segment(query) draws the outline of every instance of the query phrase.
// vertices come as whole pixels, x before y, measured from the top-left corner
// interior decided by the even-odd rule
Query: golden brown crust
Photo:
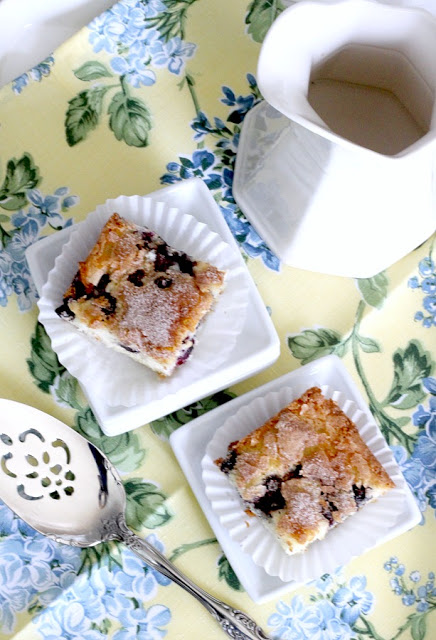
[[[114,213],[105,225],[95,245],[85,261],[79,263],[79,270],[64,296],[64,304],[56,311],[80,328],[107,342],[112,346],[154,368],[162,375],[169,375],[180,360],[193,345],[193,337],[199,323],[212,307],[215,299],[223,289],[225,273],[210,264],[197,260],[169,246],[154,231],[135,225]]]
[[[394,487],[394,483],[362,439],[356,426],[333,400],[325,398],[318,387],[312,387],[260,427],[243,438],[229,445],[227,458],[216,461],[235,486],[244,502],[269,522],[286,548],[291,553],[302,550],[312,541],[324,537],[330,527],[342,522],[346,517],[356,512],[364,502],[368,502]]]

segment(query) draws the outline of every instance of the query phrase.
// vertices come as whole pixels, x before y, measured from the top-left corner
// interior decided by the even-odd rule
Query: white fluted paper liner
[[[229,443],[245,436],[278,412],[290,402],[301,395],[301,391],[288,387],[255,399],[240,409],[217,430],[207,448],[202,463],[202,474],[207,496],[223,527],[227,529],[232,539],[240,543],[242,550],[251,555],[255,564],[264,568],[269,575],[278,577],[284,581],[306,582],[349,562],[352,558],[375,546],[389,531],[402,512],[405,486],[404,479],[384,438],[369,414],[362,412],[353,401],[346,398],[343,394],[325,385],[320,388],[325,396],[333,399],[356,425],[362,438],[386,470],[396,486],[377,500],[367,504],[358,512],[330,531],[323,540],[312,543],[305,552],[289,556],[283,549],[272,532],[262,522],[260,518],[247,515],[245,507],[226,476],[213,461],[218,458],[225,457]]]
[[[233,348],[244,325],[248,301],[248,277],[245,269],[235,251],[205,225],[194,218],[163,202],[158,202],[150,198],[137,196],[120,196],[101,205],[73,230],[70,239],[64,246],[43,288],[39,303],[39,319],[46,329],[59,360],[85,387],[90,382],[99,381],[102,395],[109,406],[131,406],[156,400],[178,392],[187,385],[202,379],[224,362]],[[205,318],[197,332],[195,348],[190,359],[169,378],[161,379],[154,372],[123,354],[115,351],[81,333],[77,329],[58,317],[54,310],[62,303],[63,295],[78,269],[78,262],[85,259],[97,240],[103,226],[114,212],[139,225],[144,225],[156,232],[171,246],[197,259],[204,260],[227,272],[224,291],[219,297],[213,309]]]

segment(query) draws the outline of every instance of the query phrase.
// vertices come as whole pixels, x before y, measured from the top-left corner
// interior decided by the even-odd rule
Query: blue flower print
[[[10,634],[13,630],[16,622],[16,614],[26,610],[34,594],[20,581],[23,565],[22,559],[17,552],[9,551],[0,555],[0,630]]]
[[[13,262],[24,262],[26,249],[34,243],[37,239],[40,231],[40,227],[37,221],[29,215],[16,231],[7,246],[7,250],[12,259]],[[17,224],[17,216],[12,216],[12,222]]]
[[[160,179],[163,184],[173,184],[181,180],[200,176],[211,191],[223,189],[225,197],[233,201],[231,194],[231,185],[233,178],[233,171],[225,168],[220,171],[216,165],[217,159],[214,153],[207,149],[195,150],[191,159],[181,155],[180,162],[171,162],[167,164],[167,173]],[[246,254],[253,258],[261,257],[265,265],[277,272],[280,267],[280,263],[276,256],[271,252],[262,239],[244,217],[239,213],[235,203],[223,199],[220,208],[232,233],[241,245]]]
[[[65,221],[61,214],[61,210],[67,210],[78,202],[77,196],[68,196],[68,188],[60,188],[55,191],[53,195],[44,195],[37,189],[28,190],[27,195],[28,199],[34,206],[34,208],[29,208],[27,215],[32,216],[38,219],[42,226],[47,222],[52,226],[60,230],[69,224],[72,220]]]
[[[11,631],[15,625],[15,614],[20,612],[32,605],[45,606],[56,598],[74,581],[80,561],[80,550],[60,545],[32,530],[22,533],[18,528],[17,534],[12,534],[0,542],[0,628]],[[14,529],[14,522],[9,519],[10,524]],[[7,511],[2,510],[2,515],[8,515]],[[32,532],[34,535],[25,535]]]
[[[27,72],[23,74],[22,74],[13,80],[12,85],[12,90],[13,90],[15,94],[20,94],[23,90],[29,83],[30,79],[28,74]]]
[[[412,454],[409,458],[404,448],[400,446],[392,447],[392,450],[405,478],[409,485],[418,503],[420,510],[424,513],[428,504],[436,511],[436,485],[435,481],[436,461],[436,378],[428,377],[422,379],[422,385],[430,394],[428,406],[420,404],[412,416],[412,423],[419,428],[418,436]]]
[[[47,76],[50,74],[52,65],[54,64],[54,59],[53,55],[51,55],[38,64],[29,71],[31,78],[36,81],[41,82],[42,78]]]
[[[209,173],[216,161],[215,155],[208,149],[195,150],[191,159],[184,156],[180,156],[180,162],[171,162],[167,164],[167,169],[168,173],[164,175],[161,181],[165,184],[171,184],[193,177],[201,177],[210,188],[214,188],[215,184],[221,185],[221,179],[218,173]]]
[[[341,617],[341,613],[340,609],[335,607],[331,602],[325,600],[323,601],[319,601],[316,605],[316,611],[318,615],[318,629],[310,635],[311,640],[330,640],[333,638],[336,640],[349,640],[355,636],[350,627]]]
[[[122,610],[128,608],[130,604],[130,599],[124,592],[122,588],[122,575],[123,571],[121,567],[116,565],[109,570],[106,566],[98,567],[93,567],[92,572],[89,578],[90,584],[95,592],[99,594],[103,607],[107,614],[116,619],[118,619]],[[119,579],[121,576],[121,582]]]
[[[67,211],[78,202],[78,198],[70,194],[68,187],[59,187],[53,194],[45,195],[38,189],[30,189],[26,193],[29,206],[13,213],[10,217],[12,228],[8,233],[3,247],[0,251],[0,306],[6,306],[10,293],[15,293],[17,297],[18,308],[23,312],[31,309],[37,297],[36,289],[30,274],[25,254],[27,248],[40,238],[44,229],[48,226],[53,229],[62,229],[72,224],[72,219],[63,217],[62,212]]]
[[[171,581],[160,573],[149,567],[135,555],[129,551],[123,552],[123,572],[118,573],[117,578],[117,582],[122,590],[127,596],[135,598],[140,601],[149,600],[156,595],[158,585],[165,586],[169,585]],[[147,541],[158,549],[159,551],[164,552],[164,547],[154,534],[147,537]]]
[[[421,512],[424,513],[427,507],[428,499],[428,484],[432,479],[432,474],[425,469],[420,460],[416,455],[416,444],[415,451],[409,459],[406,449],[401,446],[392,446],[391,448],[394,454],[396,460],[400,467],[405,479],[409,486],[416,500]]]
[[[267,267],[274,271],[278,271],[280,267],[280,263],[278,259],[268,248],[263,240],[251,225],[250,226],[249,231],[243,244],[243,248],[250,257],[255,258],[260,256]]]
[[[170,72],[179,76],[185,65],[186,60],[194,56],[196,48],[195,44],[183,42],[179,36],[175,36],[166,42],[161,39],[155,41],[150,47],[150,51],[153,60],[153,64],[159,67],[167,67]]]
[[[168,39],[155,29],[149,27],[147,21],[154,18],[161,12],[167,11],[166,5],[159,0],[155,0],[145,3],[136,0],[123,0],[95,19],[89,25],[90,32],[89,40],[95,52],[105,51],[110,54],[115,54],[110,63],[112,69],[118,74],[126,77],[130,85],[138,89],[141,85],[149,86],[155,83],[156,79],[154,72],[147,67],[151,63],[158,67],[167,67],[171,73],[179,75],[184,68],[187,59],[192,58],[196,48],[194,44],[185,42],[178,36]]]
[[[416,595],[412,592],[404,595],[401,600],[404,605],[408,607],[413,605],[416,601]]]
[[[65,603],[61,601],[57,606],[50,609],[50,616],[41,615],[36,620],[37,629],[44,640],[76,640],[104,640],[107,636],[92,627],[92,621],[86,614],[84,605],[80,602],[69,602]]]
[[[246,253],[252,258],[261,257],[266,266],[275,271],[279,271],[280,267],[280,262],[276,256],[271,252],[262,239],[243,216],[239,215],[236,205],[228,205],[220,207],[224,217],[232,233],[239,242]]]
[[[196,116],[191,123],[195,140],[204,144],[203,140],[207,136],[217,139],[213,151],[205,147],[194,151],[191,158],[180,156],[178,162],[167,163],[167,171],[161,178],[162,184],[171,184],[192,177],[200,177],[212,192],[233,235],[243,250],[249,257],[256,258],[260,257],[265,265],[271,270],[279,271],[281,264],[239,209],[233,197],[234,165],[239,141],[240,125],[246,114],[260,98],[255,78],[250,74],[246,75],[251,92],[247,95],[238,95],[228,86],[222,87],[223,95],[221,102],[232,109],[225,121],[217,116],[210,120],[204,111],[198,110]]]
[[[422,303],[424,311],[417,311],[414,317],[415,321],[422,323],[423,327],[428,328],[432,327],[436,325],[436,266],[434,261],[431,256],[427,256],[419,262],[418,268],[419,272],[419,276],[414,276],[409,279],[408,286],[412,289],[416,290],[420,289],[424,295]]]
[[[399,578],[395,577],[390,580],[390,585],[395,595],[401,596],[401,601],[404,606],[409,607],[415,606],[416,612],[420,613],[424,613],[428,611],[430,606],[434,607],[434,597],[436,593],[434,582],[434,572],[429,572],[424,584],[417,585],[422,579],[421,573],[417,570],[411,571],[406,578],[404,565],[398,563],[398,558],[394,557],[384,564],[384,568],[390,573],[395,572],[396,574],[401,567],[401,573]]]
[[[152,606],[148,609],[135,607],[133,602],[130,607],[122,611],[119,619],[123,628],[114,634],[113,640],[158,640],[167,634],[167,630],[162,627],[168,625],[171,619],[171,615],[170,611],[167,607],[158,604]]]
[[[98,53],[102,51],[109,53],[116,51],[116,46],[119,36],[124,32],[124,26],[120,23],[115,15],[110,11],[106,11],[92,20],[88,26],[91,32],[89,36],[89,40],[93,48],[94,52]]]
[[[230,115],[228,119],[230,122],[238,124],[242,122],[246,114],[255,104],[257,99],[256,95],[252,93],[245,96],[236,96],[232,89],[226,86],[225,85],[222,89],[224,96],[220,101],[224,104],[231,107],[236,107]],[[250,86],[253,90],[257,88],[257,82],[251,74],[247,74],[247,78]]]
[[[424,409],[423,405],[419,405],[417,412],[413,416],[413,422],[416,426],[425,427],[425,426],[432,431],[433,435],[436,433],[436,378],[432,377],[422,378],[422,383],[424,387],[431,395],[428,410]]]
[[[145,30],[144,16],[144,12],[141,4],[138,0],[134,1],[123,0],[122,2],[116,3],[109,12],[116,18],[118,23],[123,26],[123,28],[118,37],[118,42],[125,46],[129,46],[140,38],[143,34]]]
[[[52,65],[54,64],[54,57],[50,54],[47,58],[24,74],[22,74],[13,80],[12,85],[12,89],[15,94],[20,94],[29,83],[32,80],[39,82],[45,77],[50,74]]]
[[[417,443],[413,452],[412,457],[418,459],[423,466],[434,474],[436,470],[436,378],[429,377],[422,380],[423,385],[431,395],[429,400],[428,409],[421,405],[419,405],[417,410],[412,417],[413,424],[426,430],[422,433],[418,437]]]
[[[57,543],[37,533],[8,512],[7,508],[1,503],[0,508],[0,517],[4,516],[11,532],[8,537],[0,541],[0,629],[9,632],[13,631],[16,623],[16,614],[28,609],[30,605],[35,606],[45,606],[61,595],[74,581],[80,562],[80,550]]]
[[[86,575],[82,574],[70,583],[68,587],[61,592],[53,603],[44,609],[35,621],[38,630],[45,640],[52,640],[60,638],[64,640],[99,640],[106,637],[95,629],[95,624],[103,619],[105,612],[100,591],[95,589],[95,584],[91,584]]]
[[[427,434],[421,434],[419,437],[412,456],[418,459],[423,467],[433,472],[433,477],[436,470],[436,438],[431,433],[429,429]]]
[[[366,590],[366,578],[363,576],[356,576],[350,579],[348,587],[340,587],[333,596],[332,601],[340,610],[340,618],[350,625],[354,624],[361,614],[367,614],[371,612],[374,602],[374,598],[372,593]]]
[[[282,640],[302,640],[308,638],[312,638],[314,633],[319,627],[319,620],[317,615],[313,608],[306,606],[301,596],[294,596],[289,605],[283,601],[279,601],[276,606],[276,612],[271,615],[268,620],[268,624],[273,628],[274,638]]]
[[[112,59],[110,64],[113,70],[120,75],[125,76],[129,84],[138,89],[141,85],[150,86],[155,83],[156,77],[153,71],[147,67],[142,59],[135,55],[130,55],[126,57],[118,56]]]
[[[397,577],[390,579],[390,585],[392,590],[395,594],[396,595],[401,595],[403,592],[403,588],[399,581],[398,577]]]
[[[12,292],[12,289],[10,276],[12,264],[12,260],[10,255],[2,249],[0,249],[0,304],[2,307],[6,307],[8,303],[8,299]]]
[[[20,584],[35,591],[44,591],[52,586],[54,581],[51,571],[50,562],[53,556],[53,551],[51,547],[38,539],[38,536],[35,541],[31,539],[24,542],[20,555],[22,566],[20,572]]]

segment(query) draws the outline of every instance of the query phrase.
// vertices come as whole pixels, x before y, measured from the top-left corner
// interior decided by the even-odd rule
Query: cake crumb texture
[[[356,426],[333,400],[325,398],[318,387],[312,387],[261,426],[237,441],[230,443],[226,458],[215,461],[236,488],[243,502],[272,529],[286,551],[292,553],[303,551],[315,540],[324,538],[328,531],[356,512],[365,504],[377,498],[395,486],[388,474],[362,439]]]
[[[177,366],[183,364],[190,356],[194,346],[195,334],[199,324],[212,308],[216,299],[224,287],[225,272],[206,262],[198,260],[170,246],[154,231],[127,221],[115,212],[104,226],[96,243],[87,258],[79,264],[78,271],[63,297],[63,304],[56,310],[59,315],[72,323],[84,332],[153,369],[163,376],[171,375]]]

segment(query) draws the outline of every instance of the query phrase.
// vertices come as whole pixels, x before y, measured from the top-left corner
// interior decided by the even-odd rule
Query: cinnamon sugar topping
[[[237,489],[244,503],[273,530],[288,553],[302,552],[313,541],[324,537],[330,528],[342,522],[365,504],[392,488],[394,484],[360,436],[357,428],[334,401],[324,397],[318,387],[312,387],[260,427],[241,439],[229,445],[228,456],[232,458],[232,465],[227,467],[225,460],[219,464]]]
[[[85,261],[80,263],[77,275],[64,295],[64,301],[57,311],[59,315],[114,349],[119,350],[165,376],[170,375],[177,365],[183,364],[189,356],[194,343],[193,337],[200,322],[211,309],[216,298],[224,288],[224,272],[205,262],[193,259],[185,253],[171,247],[153,231],[129,222],[114,213],[103,228],[97,242]]]

